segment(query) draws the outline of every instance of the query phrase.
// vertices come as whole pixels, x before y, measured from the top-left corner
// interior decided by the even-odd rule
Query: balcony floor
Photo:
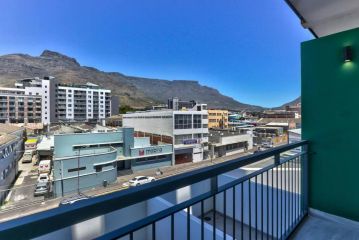
[[[309,239],[318,240],[359,240],[359,228],[351,227],[353,226],[348,226],[342,223],[339,223],[314,216],[308,216],[292,235],[291,240],[311,240]]]

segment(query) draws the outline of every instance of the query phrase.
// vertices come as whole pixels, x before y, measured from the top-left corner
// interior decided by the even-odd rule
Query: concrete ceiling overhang
[[[285,0],[287,3],[298,16],[299,17],[304,28],[308,28],[312,32],[315,37],[321,37],[329,35],[351,29],[359,27],[359,0]]]

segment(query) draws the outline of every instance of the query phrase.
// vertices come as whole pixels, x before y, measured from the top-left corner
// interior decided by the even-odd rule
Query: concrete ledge
[[[309,211],[309,215],[322,219],[326,220],[340,224],[343,224],[349,227],[359,229],[359,222],[342,217],[324,212],[319,210],[310,208]]]

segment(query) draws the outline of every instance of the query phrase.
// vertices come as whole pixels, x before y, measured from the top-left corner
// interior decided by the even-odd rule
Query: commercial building
[[[17,80],[15,84],[15,88],[6,88],[0,87],[0,123],[40,123],[47,124],[56,122],[97,121],[102,121],[106,118],[111,116],[111,109],[118,109],[118,101],[114,101],[114,106],[111,102],[111,90],[103,89],[97,85],[90,83],[80,85],[78,84],[58,84],[54,77],[45,77],[41,79],[39,77]]]
[[[198,104],[192,101],[189,102],[179,101],[175,98],[174,101],[169,101],[169,109],[165,110],[129,113],[123,115],[123,126],[133,127],[138,134],[142,134],[150,137],[150,138],[160,142],[165,141],[174,145],[174,163],[176,164],[188,162],[196,162],[208,158],[208,113],[206,104]]]
[[[23,154],[24,150],[24,136],[25,132],[23,128],[7,124],[0,124],[0,205],[5,199],[9,188],[15,179],[18,172],[18,161]]]
[[[54,134],[54,152],[53,163],[54,195],[59,196],[84,190],[94,187],[109,184],[115,182],[117,178],[117,171],[127,169],[135,171],[151,168],[156,168],[166,166],[170,166],[172,162],[172,144],[151,145],[148,137],[138,138],[134,137],[134,128],[120,128],[115,130],[104,130],[93,132],[81,133],[59,134]]]
[[[210,149],[210,153],[212,157],[219,157],[231,155],[243,152],[249,150],[253,148],[253,135],[251,131],[227,130],[210,130],[209,135]]]
[[[228,110],[210,109],[208,109],[208,128],[212,129],[213,128],[219,128],[223,129],[228,128],[228,118],[229,120],[228,114]]]

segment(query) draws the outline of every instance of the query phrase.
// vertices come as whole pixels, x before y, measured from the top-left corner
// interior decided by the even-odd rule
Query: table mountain
[[[13,87],[16,79],[34,77],[53,76],[63,83],[82,83],[91,82],[112,90],[112,93],[119,96],[121,105],[128,105],[135,108],[144,108],[161,103],[166,103],[168,98],[175,97],[185,100],[195,100],[202,103],[207,103],[210,108],[225,108],[235,110],[241,110],[245,109],[258,110],[262,107],[245,104],[239,102],[230,97],[223,95],[216,89],[201,85],[197,81],[177,80],[169,80],[153,79],[129,76],[115,72],[105,72],[92,67],[82,66],[78,63],[76,59],[54,51],[45,50],[40,56],[32,56],[25,54],[11,54],[0,56],[0,86]]]

